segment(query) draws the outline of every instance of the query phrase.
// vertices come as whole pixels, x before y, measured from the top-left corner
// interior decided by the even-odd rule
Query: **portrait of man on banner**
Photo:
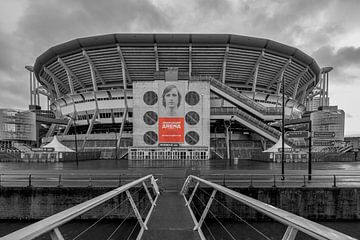
[[[176,82],[165,86],[160,90],[161,102],[159,108],[159,143],[184,143],[184,105],[183,101],[184,89],[184,83],[180,82]]]
[[[182,97],[181,93],[175,85],[169,85],[163,90],[162,97],[162,105],[164,108],[164,112],[163,116],[182,116],[184,113],[180,111],[183,109],[180,109]]]

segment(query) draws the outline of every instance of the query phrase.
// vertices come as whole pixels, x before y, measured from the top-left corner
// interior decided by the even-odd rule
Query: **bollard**
[[[336,187],[336,175],[334,175],[333,178],[333,187]]]
[[[90,174],[89,176],[89,182],[88,187],[92,187],[92,179]]]
[[[58,180],[58,187],[62,187],[61,180],[62,182],[62,177],[60,173]]]
[[[118,178],[118,185],[121,186],[121,173]]]
[[[276,175],[273,175],[273,186],[271,187],[276,187]]]
[[[32,179],[31,174],[29,174],[29,178],[28,181],[29,179],[28,187],[31,187],[32,185]]]
[[[306,176],[304,174],[303,179],[303,184],[304,182],[303,187],[306,187]]]

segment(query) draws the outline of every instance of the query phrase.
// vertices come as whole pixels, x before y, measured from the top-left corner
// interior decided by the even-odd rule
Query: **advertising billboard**
[[[201,81],[191,80],[193,81],[180,80],[172,81],[157,80],[153,81],[133,81],[133,103],[131,107],[133,108],[133,142],[134,146],[142,147],[175,146],[181,147],[198,146],[209,146],[210,142],[210,85],[208,81]]]
[[[158,123],[159,137],[159,143],[184,143],[184,100],[185,86],[184,82],[179,81],[177,82],[162,82],[163,84],[159,86],[159,91],[158,95],[161,96],[161,104],[159,104],[159,119]]]

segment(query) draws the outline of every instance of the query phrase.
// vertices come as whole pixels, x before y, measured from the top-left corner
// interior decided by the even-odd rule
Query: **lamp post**
[[[118,154],[117,139],[117,135],[116,128],[114,132],[115,136],[115,159],[118,160]]]
[[[216,133],[217,129],[217,127],[216,125],[214,129],[215,139],[215,151],[217,154],[217,137]]]
[[[284,180],[285,180],[284,169],[284,165],[285,155],[284,151],[285,145],[285,91],[285,86],[284,76],[282,76],[282,125],[281,129],[282,127],[281,133],[282,131],[282,143],[281,160],[281,175],[282,175],[281,179]]]
[[[312,155],[311,151],[312,145],[312,122],[310,119],[308,123],[309,129],[309,148],[308,152],[309,150],[308,159],[308,180],[310,181],[312,177],[311,175],[312,173]]]
[[[231,166],[232,157],[231,156],[231,134],[232,136],[231,131],[232,119],[235,117],[233,116],[232,115],[229,121],[229,125],[226,124],[226,121],[224,122],[226,130],[227,130],[227,133],[229,137],[228,150],[229,148],[229,166]]]
[[[76,118],[73,117],[69,115],[65,115],[69,118],[73,120],[74,130],[75,147],[75,152],[76,162],[76,166],[78,169],[79,163],[78,158],[78,154],[77,139],[76,123]]]

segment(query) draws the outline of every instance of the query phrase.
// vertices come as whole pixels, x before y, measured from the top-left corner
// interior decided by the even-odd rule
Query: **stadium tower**
[[[34,67],[34,73],[38,81],[47,92],[51,103],[50,107],[57,118],[68,119],[67,125],[54,124],[50,126],[43,143],[49,142],[53,135],[57,135],[62,143],[74,149],[74,134],[77,135],[78,147],[79,151],[102,150],[102,158],[121,158],[128,155],[129,159],[207,159],[211,157],[247,159],[254,152],[262,151],[267,144],[277,142],[282,133],[270,124],[282,119],[282,107],[284,103],[286,119],[299,119],[305,111],[306,99],[319,81],[321,71],[315,60],[298,49],[270,40],[245,36],[222,34],[111,34],[77,39],[52,47],[37,58]]]

